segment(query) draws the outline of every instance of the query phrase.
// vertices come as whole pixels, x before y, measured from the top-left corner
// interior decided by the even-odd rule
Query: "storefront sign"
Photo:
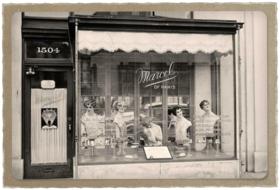
[[[173,68],[174,63],[171,63],[168,70],[164,71],[156,71],[152,72],[141,68],[137,70],[137,74],[139,75],[138,79],[138,83],[140,84],[144,84],[145,89],[147,87],[154,86],[155,89],[160,88],[172,89],[176,87],[172,85],[166,85],[165,83],[174,79],[177,77],[177,72],[174,71],[174,66]]]

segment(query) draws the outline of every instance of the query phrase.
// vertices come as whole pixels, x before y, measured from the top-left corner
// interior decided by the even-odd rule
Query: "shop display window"
[[[184,51],[177,53],[168,52],[160,53],[154,51],[140,52],[136,50],[129,52],[120,50],[112,52],[101,49],[97,51],[83,48],[79,50],[78,60],[79,70],[79,92],[80,108],[79,113],[80,125],[78,129],[79,138],[78,149],[78,160],[79,164],[150,162],[145,156],[144,147],[157,146],[167,146],[173,159],[166,159],[167,162],[186,160],[209,160],[234,159],[235,152],[235,79],[233,51],[222,52],[216,51],[207,52],[201,51],[192,52]]]

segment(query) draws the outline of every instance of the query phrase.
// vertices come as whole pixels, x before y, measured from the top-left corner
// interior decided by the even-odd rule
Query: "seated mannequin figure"
[[[141,123],[143,127],[143,132],[146,138],[145,139],[145,145],[148,146],[161,146],[162,144],[162,131],[160,126],[153,123],[151,118],[147,117],[142,117],[141,119]]]

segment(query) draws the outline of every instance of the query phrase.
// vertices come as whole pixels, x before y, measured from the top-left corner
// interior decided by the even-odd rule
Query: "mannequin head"
[[[176,115],[178,118],[182,118],[183,116],[183,112],[181,108],[182,107],[177,106],[179,107],[175,107],[175,109],[174,107]]]
[[[199,105],[202,110],[206,112],[210,112],[211,110],[210,106],[210,102],[208,100],[205,100],[201,101],[201,103]]]
[[[91,97],[85,97],[84,100],[84,107],[85,107],[87,112],[94,112],[94,108],[96,107],[96,103],[95,99],[94,99]]]
[[[126,107],[124,102],[122,101],[116,101],[115,103],[114,101],[113,108],[114,110],[118,112],[123,113],[125,111]]]

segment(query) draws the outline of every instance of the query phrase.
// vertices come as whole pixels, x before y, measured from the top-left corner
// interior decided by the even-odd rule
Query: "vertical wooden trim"
[[[31,140],[30,142],[31,132],[30,127],[31,109],[31,79],[25,75],[25,72],[23,68],[23,76],[24,90],[22,102],[23,102],[23,111],[24,109],[23,118],[24,122],[23,129],[23,141],[24,169],[24,178],[26,178],[27,174],[27,170],[29,169],[30,165],[30,161],[31,155],[30,150],[30,146]]]
[[[72,158],[74,157],[75,153],[75,146],[74,142],[75,136],[75,130],[76,132],[74,125],[74,112],[75,114],[74,107],[75,107],[74,105],[73,92],[74,94],[73,87],[73,76],[72,74],[73,70],[67,70],[65,73],[67,77],[67,117],[67,154],[67,158],[71,160],[71,165],[72,163]],[[68,125],[70,124],[71,126],[71,130],[68,129]]]
[[[104,64],[105,68],[105,87],[104,85],[105,91],[105,115],[106,117],[110,117],[111,115],[111,66],[112,62],[107,60],[106,62],[102,62],[98,64]]]
[[[242,103],[241,88],[241,69],[240,50],[240,32],[238,29],[237,34],[237,38],[235,38],[235,45],[236,43],[235,50],[235,54],[234,58],[235,60],[236,74],[235,72],[236,80],[236,86],[235,86],[237,91],[236,92],[236,109],[238,112],[238,114],[236,116],[236,125],[238,134],[237,138],[238,148],[239,165],[239,173],[243,172],[242,166],[243,168],[242,147],[242,141],[241,143],[243,131],[242,120],[242,108],[241,101]]]
[[[238,84],[236,80],[237,80],[236,73],[236,61],[235,57],[236,51],[235,52],[236,47],[235,40],[235,35],[232,35],[233,53],[233,82],[234,82],[233,86],[234,94],[233,93],[234,99],[234,154],[235,158],[239,159],[239,155],[238,152],[239,148],[238,144],[239,138],[237,134],[239,134],[238,133],[237,129],[240,127],[237,127],[237,102],[236,97],[237,99],[237,94],[238,90],[236,89]]]
[[[247,166],[247,171],[250,172],[254,170],[254,163],[255,139],[251,136],[256,133],[255,132],[254,109],[253,105],[255,101],[254,100],[253,94],[254,90],[252,85],[254,85],[254,81],[253,74],[254,73],[253,62],[253,41],[252,43],[254,31],[253,30],[253,17],[252,12],[246,12],[245,14],[245,18],[246,26],[244,27],[245,37],[245,87],[246,93],[245,91],[246,97],[245,95],[246,112],[245,110],[246,116],[246,138]]]
[[[163,88],[162,91],[162,111],[163,115],[162,122],[163,120],[162,125],[163,141],[163,145],[167,145],[168,139],[168,128],[167,130],[168,126],[168,90],[167,88]],[[167,85],[168,83],[167,81],[163,83],[163,85]]]
[[[195,146],[196,136],[195,133],[195,126],[196,116],[194,114],[194,109],[191,108],[192,104],[194,106],[195,99],[194,95],[195,91],[195,67],[193,63],[190,67],[190,93],[189,91],[190,101],[189,105],[190,113],[190,120],[192,124],[192,142],[193,140],[192,147],[194,150]]]
[[[11,36],[13,36],[13,40],[11,40],[11,62],[6,64],[12,68],[11,79],[12,84],[11,89],[11,104],[13,112],[11,115],[14,120],[19,121],[22,117],[23,110],[22,110],[20,105],[23,103],[21,99],[22,93],[21,83],[22,77],[22,52],[23,54],[21,26],[22,12],[16,12],[12,14],[11,23],[13,23],[11,26]],[[11,122],[12,131],[13,133],[13,137],[11,141],[12,153],[12,159],[19,161],[22,157],[22,143],[23,123],[21,122]],[[16,171],[14,165],[12,171]],[[18,168],[19,169],[22,171],[22,168]],[[20,174],[15,174],[18,175]]]
[[[268,141],[270,128],[268,128],[268,116],[270,115],[267,108],[268,108],[268,84],[267,67],[268,69],[267,60],[267,46],[268,42],[267,33],[267,18],[264,12],[253,12],[253,32],[254,30],[253,42],[254,58],[253,56],[254,64],[254,74],[253,72],[254,80],[254,115],[255,129],[254,138],[255,144],[254,151],[254,172],[261,171],[261,170],[266,171],[267,169],[267,165]]]
[[[134,73],[135,71],[134,80],[134,95],[135,109],[134,116],[135,120],[134,125],[134,134],[136,138],[135,137],[136,142],[139,142],[140,138],[137,132],[139,131],[137,130],[140,125],[139,117],[140,111],[139,100],[140,94],[139,90],[140,87],[138,83],[137,74],[137,70],[138,68],[136,63],[134,63]]]
[[[74,159],[74,166],[77,166],[78,164],[78,154],[80,142],[79,141],[80,129],[79,131],[80,121],[80,99],[79,101],[80,95],[80,88],[79,90],[80,84],[79,86],[80,80],[80,74],[78,58],[78,19],[75,19],[75,84],[74,82],[75,88],[75,99],[74,97],[75,103],[75,151],[76,159]],[[78,176],[76,168],[74,171],[75,171],[74,176]]]

